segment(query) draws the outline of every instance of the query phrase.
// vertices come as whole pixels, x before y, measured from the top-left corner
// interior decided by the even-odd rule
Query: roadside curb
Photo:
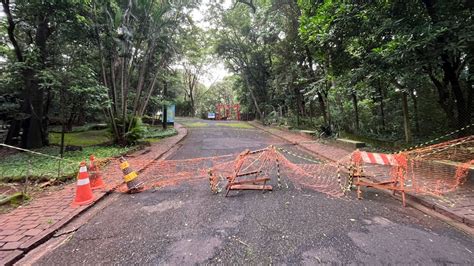
[[[88,205],[79,207],[67,216],[56,223],[39,234],[33,237],[22,244],[16,249],[3,251],[8,252],[10,253],[0,261],[0,265],[12,265],[26,255],[27,253],[48,240],[60,229],[68,224],[80,215],[99,202],[104,199],[107,195],[111,194],[113,190],[109,190],[107,191],[94,193],[96,198],[93,203]],[[175,127],[178,131],[178,135],[175,135],[176,139],[172,143],[168,143],[165,149],[152,160],[141,166],[137,171],[140,172],[144,171],[153,161],[159,159],[187,136],[187,129],[175,122]],[[62,189],[67,189],[66,187]]]
[[[474,228],[474,220],[464,217],[460,216],[446,208],[435,203],[429,201],[417,196],[410,193],[406,193],[410,198],[412,202],[417,204],[411,204],[412,207],[420,211],[424,212],[418,204],[433,211],[442,215],[452,220],[465,225],[471,228]],[[259,129],[279,138],[289,142],[294,143],[294,141],[274,133],[268,128],[275,130],[279,130],[285,132],[285,130],[272,127],[265,126],[255,121],[249,121],[248,123]],[[331,161],[335,161],[330,158],[307,148],[300,144],[295,143],[295,145],[316,156],[324,158]]]

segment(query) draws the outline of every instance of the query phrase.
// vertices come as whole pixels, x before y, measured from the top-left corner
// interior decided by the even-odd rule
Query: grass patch
[[[0,158],[0,182],[8,182],[23,181],[27,175],[30,180],[43,180],[52,179],[65,180],[76,177],[80,161],[87,160],[91,154],[95,155],[98,160],[104,160],[112,157],[116,157],[137,149],[140,146],[133,146],[125,147],[113,145],[106,146],[102,144],[111,142],[111,136],[107,129],[101,130],[92,130],[79,132],[65,133],[65,145],[83,146],[83,151],[69,151],[64,153],[64,158],[69,161],[62,161],[59,174],[59,160],[39,155],[23,152],[10,155]],[[158,127],[148,127],[143,140],[152,143],[158,142],[163,138],[169,137],[178,134],[177,130],[173,128],[169,128],[164,130]],[[35,150],[37,152],[53,156],[59,156],[60,146],[50,146]],[[60,145],[61,133],[50,133],[50,144]]]
[[[80,132],[92,130],[98,130],[107,129],[107,124],[101,123],[90,123],[92,124],[88,124],[81,126],[75,126],[73,127],[71,132]],[[49,129],[50,132],[59,133],[63,132],[62,131],[62,127],[61,125],[57,125],[55,126],[50,126]]]
[[[111,136],[107,129],[103,129],[101,130],[95,130],[76,132],[69,133],[65,133],[65,137],[64,141],[66,146],[68,145],[79,146],[91,146],[106,143],[111,141]],[[60,145],[61,141],[61,133],[50,133],[49,136],[50,143],[56,145]]]
[[[210,125],[208,123],[200,122],[183,122],[183,125],[186,127],[194,128],[197,127],[206,127]]]
[[[151,143],[156,143],[160,141],[160,140],[164,138],[173,136],[178,134],[178,131],[174,128],[168,128],[165,130],[161,129],[163,128],[153,127],[148,127],[147,132],[142,140]]]
[[[219,123],[215,125],[220,126],[235,128],[247,129],[251,129],[254,128],[254,127],[247,123],[238,122],[236,123]]]
[[[98,159],[102,159],[114,157],[124,154],[138,148],[135,146],[127,147],[113,146],[93,146],[86,147],[81,151],[75,151],[65,152],[64,157],[69,160],[61,162],[61,174],[58,176],[59,160],[42,156],[24,152],[10,155],[0,159],[0,182],[22,181],[28,175],[30,180],[38,180],[53,179],[66,180],[73,177],[77,174],[79,163],[84,160],[87,160],[91,154],[95,155]],[[34,151],[54,156],[58,156],[59,152],[59,147],[55,146],[48,146]]]
[[[156,143],[162,140],[160,139],[162,138],[146,138],[142,140],[150,143]]]
[[[168,128],[165,130],[164,130],[160,127],[153,127],[149,126],[147,129],[147,133],[144,135],[144,139],[159,139],[168,137],[173,136],[178,134],[178,131],[174,128]]]

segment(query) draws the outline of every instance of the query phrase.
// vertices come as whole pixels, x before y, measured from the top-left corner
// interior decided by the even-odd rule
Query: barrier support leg
[[[404,176],[401,176],[400,178],[400,182],[402,197],[402,201],[403,207],[406,207],[406,200],[404,186]]]

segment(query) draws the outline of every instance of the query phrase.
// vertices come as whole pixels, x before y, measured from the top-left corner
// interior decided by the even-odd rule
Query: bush
[[[143,123],[140,117],[133,117],[131,122],[130,129],[124,136],[125,136],[125,140],[130,144],[135,144],[137,143],[139,139],[141,139],[145,136],[147,132],[147,128],[146,127]]]

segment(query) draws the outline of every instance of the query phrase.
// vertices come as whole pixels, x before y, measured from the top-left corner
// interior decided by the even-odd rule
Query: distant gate
[[[215,119],[218,120],[224,120],[228,119],[232,117],[236,120],[241,120],[240,109],[240,104],[216,104],[216,115]]]

